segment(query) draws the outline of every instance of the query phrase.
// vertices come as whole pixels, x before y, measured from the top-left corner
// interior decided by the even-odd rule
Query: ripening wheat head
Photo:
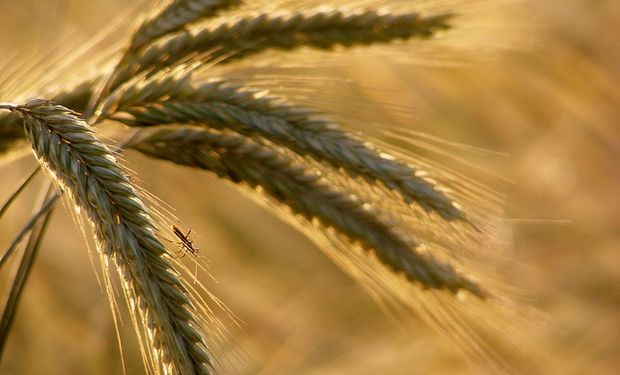
[[[96,132],[95,126],[111,122],[123,123],[137,133],[119,149],[131,148],[155,159],[212,172],[242,188],[253,190],[258,201],[275,203],[268,206],[309,235],[327,255],[383,302],[408,308],[443,333],[470,358],[500,369],[505,359],[487,344],[514,328],[515,315],[510,315],[510,301],[501,283],[485,279],[483,265],[498,222],[494,194],[462,176],[439,168],[414,155],[404,154],[346,130],[342,125],[290,100],[233,80],[237,62],[260,60],[268,51],[327,50],[423,40],[430,44],[438,33],[451,32],[457,10],[417,13],[395,0],[396,11],[371,6],[377,2],[361,2],[358,7],[298,8],[284,2],[279,12],[254,11],[241,0],[173,0],[146,16],[128,39],[112,68],[46,97],[16,104],[0,103],[0,154],[30,145],[41,166],[51,175],[59,191],[92,227],[106,280],[106,290],[113,295],[111,271],[116,269],[141,345],[148,372],[172,374],[213,373],[215,366],[208,349],[210,333],[222,331],[193,285],[189,284],[181,265],[163,243],[157,219],[111,149]]]

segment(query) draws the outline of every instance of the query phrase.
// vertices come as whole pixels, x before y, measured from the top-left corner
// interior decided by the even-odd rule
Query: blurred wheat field
[[[538,372],[558,374],[613,373],[620,371],[620,295],[617,291],[620,238],[620,170],[618,163],[620,156],[620,40],[620,5],[612,0],[596,2],[575,1],[519,2],[519,23],[489,29],[519,34],[518,45],[491,46],[502,37],[489,35],[487,56],[431,48],[403,63],[401,52],[389,59],[380,54],[357,59],[354,53],[334,62],[339,66],[323,66],[323,55],[304,66],[279,70],[264,66],[260,71],[270,84],[281,80],[284,87],[292,70],[311,75],[336,77],[330,95],[320,98],[308,95],[326,82],[304,81],[294,93],[301,103],[341,116],[354,116],[373,124],[380,121],[442,139],[438,146],[457,158],[444,161],[492,184],[505,195],[507,220],[511,225],[510,256],[533,271],[525,274],[502,270],[556,326],[548,333]],[[209,290],[221,298],[242,322],[242,328],[231,327],[229,372],[241,374],[364,374],[471,373],[476,371],[457,353],[418,320],[392,322],[359,285],[343,274],[304,236],[267,212],[230,185],[206,173],[156,162],[131,151],[125,156],[145,188],[174,208],[205,257],[217,282],[200,273]],[[2,374],[109,374],[123,371],[114,326],[107,299],[97,283],[83,240],[64,210],[57,211],[29,281],[0,368]],[[33,1],[0,2],[3,67],[12,56],[31,53],[61,39],[85,41],[125,12],[130,1]],[[0,242],[7,245],[30,214],[39,189],[31,186],[0,226]],[[36,163],[29,157],[2,166],[1,201]],[[143,371],[129,318],[121,327],[126,370],[129,374]],[[481,153],[447,145],[447,141],[497,151]],[[459,163],[464,160],[487,169],[492,173],[480,173]],[[0,289],[5,293],[10,275],[2,271]],[[511,4],[499,2],[479,2],[498,9]],[[484,19],[491,25],[498,20]]]

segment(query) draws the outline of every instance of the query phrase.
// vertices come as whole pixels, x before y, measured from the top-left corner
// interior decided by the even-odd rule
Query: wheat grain
[[[171,266],[165,247],[154,234],[156,228],[138,194],[108,148],[97,140],[89,128],[77,113],[44,100],[32,100],[21,106],[3,106],[19,113],[23,116],[27,136],[40,163],[51,173],[58,184],[62,186],[74,204],[85,212],[93,228],[102,256],[113,259],[119,273],[125,293],[129,296],[133,311],[139,318],[149,345],[150,363],[159,366],[151,370],[168,374],[209,374],[211,363],[200,331],[201,327],[187,290],[176,271]]]

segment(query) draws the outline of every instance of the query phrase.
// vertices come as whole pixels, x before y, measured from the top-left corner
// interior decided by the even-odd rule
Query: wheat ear
[[[216,16],[219,11],[241,4],[241,0],[174,0],[159,10],[151,17],[142,22],[135,32],[133,33],[128,46],[120,58],[116,66],[107,77],[103,86],[89,107],[93,108],[97,106],[101,99],[105,97],[118,86],[117,82],[119,75],[128,70],[133,70],[137,53],[146,46],[167,35],[182,30],[194,22]],[[122,75],[125,81],[133,77]],[[88,111],[88,116],[92,115]]]
[[[131,39],[129,50],[135,51],[156,39],[184,28],[188,25],[199,20],[217,15],[218,11],[240,4],[241,0],[174,0],[154,16],[142,23],[133,35]]]
[[[478,285],[460,274],[449,264],[434,258],[431,254],[416,252],[417,244],[400,236],[391,230],[388,224],[383,222],[371,207],[358,199],[352,194],[334,189],[317,172],[301,159],[297,159],[277,147],[228,130],[222,131],[189,126],[179,127],[163,127],[131,146],[148,156],[171,161],[177,164],[200,168],[215,172],[219,177],[254,188],[260,187],[265,193],[286,206],[309,222],[317,221],[326,230],[336,230],[354,243],[360,243],[365,250],[375,255],[383,264],[396,273],[402,273],[409,279],[428,289],[447,289],[455,293],[463,289],[483,298],[485,294]]]
[[[391,189],[400,193],[407,202],[417,204],[426,210],[436,212],[446,220],[466,220],[465,215],[458,206],[433,183],[417,175],[414,167],[400,163],[388,154],[378,151],[370,144],[348,134],[333,122],[319,118],[307,109],[285,103],[264,93],[245,89],[219,81],[210,81],[196,88],[190,85],[180,86],[164,100],[151,103],[138,101],[140,94],[124,95],[119,91],[104,105],[116,111],[130,114],[130,118],[118,113],[110,117],[133,126],[146,126],[175,123],[185,123],[200,124],[215,128],[229,128],[249,136],[261,136],[276,144],[285,146],[298,154],[311,156],[317,160],[328,162],[336,168],[341,168],[353,176],[361,176],[372,182],[379,182]],[[152,93],[142,93],[143,96],[159,96],[166,91],[154,84],[149,84]],[[126,90],[138,92],[129,85]],[[161,81],[168,85],[172,78]],[[101,116],[107,116],[105,110]]]
[[[189,58],[209,51],[206,58],[210,60],[222,57],[228,57],[219,63],[244,57],[272,48],[289,50],[305,46],[326,49],[339,45],[347,46],[372,44],[402,39],[430,37],[438,31],[449,28],[450,14],[443,14],[424,17],[415,12],[396,15],[373,10],[353,11],[333,9],[327,10],[286,12],[275,16],[267,13],[244,17],[232,22],[194,32],[183,31],[163,44],[148,45],[158,38],[181,29],[193,22],[216,15],[218,11],[240,4],[240,0],[178,0],[170,4],[153,17],[143,23],[134,34],[129,47],[101,90],[100,97],[104,97],[142,72],[155,72]],[[0,155],[19,144],[23,137],[23,131],[19,122],[7,115],[0,115]],[[61,97],[53,97],[52,101],[74,110],[83,111],[89,102],[75,102],[91,98],[95,83],[90,80],[81,84],[74,90],[63,93]],[[138,51],[143,47],[147,48],[143,51]]]
[[[114,89],[143,71],[154,71],[173,65],[190,57],[206,53],[202,59],[208,61],[221,59],[220,63],[244,57],[272,48],[290,50],[306,46],[319,49],[330,49],[337,45],[349,47],[356,45],[366,45],[389,42],[399,39],[426,38],[449,27],[448,22],[452,15],[446,14],[424,17],[416,13],[408,13],[397,15],[371,10],[356,11],[332,9],[314,11],[304,11],[284,12],[279,15],[267,13],[243,17],[215,27],[207,27],[197,32],[183,31],[162,44],[154,44],[138,54],[121,69],[114,73],[110,81],[110,90]]]
[[[36,99],[19,106],[1,105],[22,115],[27,136],[39,161],[51,174],[77,207],[85,213],[93,228],[99,249],[103,257],[114,261],[121,279],[123,288],[131,303],[131,307],[144,332],[138,336],[148,339],[150,363],[156,373],[173,374],[211,374],[211,361],[201,334],[195,306],[191,302],[188,291],[172,266],[164,246],[155,235],[156,228],[137,192],[109,149],[96,138],[88,126],[77,113],[44,100]]]

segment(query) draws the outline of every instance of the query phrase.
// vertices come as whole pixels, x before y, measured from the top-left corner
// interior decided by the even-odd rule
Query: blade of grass
[[[42,217],[48,213],[54,207],[56,202],[60,196],[59,194],[55,194],[49,199],[47,201],[36,213],[32,215],[30,219],[23,227],[19,234],[15,238],[4,253],[0,257],[0,271],[8,259],[17,248],[21,242],[24,237],[32,230]]]
[[[0,220],[6,211],[10,207],[13,202],[19,195],[28,185],[32,180],[36,176],[40,170],[40,166],[37,166],[22,182],[18,187],[11,195],[0,209]]]
[[[22,293],[27,279],[29,275],[41,244],[53,210],[49,210],[33,229],[23,256],[18,269],[0,320],[0,364],[2,360],[2,356],[6,343],[8,335],[12,326]],[[49,198],[44,205],[50,205],[51,207],[55,206],[49,202],[54,198]],[[48,197],[51,190],[51,185],[47,195]]]

